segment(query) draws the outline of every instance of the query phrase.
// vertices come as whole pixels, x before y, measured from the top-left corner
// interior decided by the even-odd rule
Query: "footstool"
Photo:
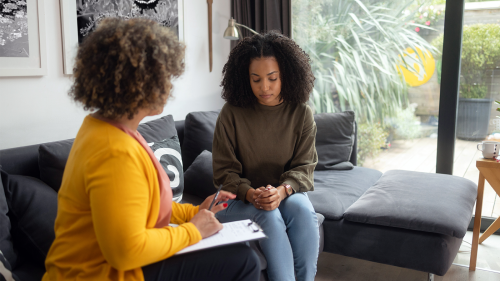
[[[392,170],[387,172],[356,201],[345,211],[343,219],[329,225],[325,222],[325,228],[334,229],[343,234],[336,237],[341,240],[336,242],[332,245],[324,245],[329,251],[357,258],[421,271],[442,276],[448,271],[458,251],[471,219],[477,192],[477,185],[472,181],[456,176],[397,170]]]

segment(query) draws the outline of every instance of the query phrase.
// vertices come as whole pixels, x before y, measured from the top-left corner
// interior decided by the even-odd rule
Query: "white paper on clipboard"
[[[235,243],[267,238],[267,237],[259,226],[255,223],[248,219],[246,220],[236,221],[227,223],[223,223],[224,228],[217,233],[213,235],[202,240],[196,244],[189,246],[178,252],[174,255],[178,255],[191,252],[205,249],[214,247],[227,245]]]

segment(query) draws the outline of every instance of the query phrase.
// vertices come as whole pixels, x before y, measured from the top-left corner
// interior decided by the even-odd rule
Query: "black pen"
[[[222,188],[222,184],[220,184],[216,194],[215,195],[213,200],[208,210],[210,211],[213,206],[213,205],[218,197],[219,194]]]

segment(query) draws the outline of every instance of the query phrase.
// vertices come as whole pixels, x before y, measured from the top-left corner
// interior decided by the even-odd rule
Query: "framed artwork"
[[[93,31],[102,19],[109,17],[132,18],[146,18],[154,20],[166,27],[173,29],[177,34],[180,41],[184,41],[183,6],[183,0],[60,0],[62,28],[63,37],[64,69],[64,74],[72,74],[74,62],[79,44]]]
[[[39,76],[46,75],[47,69],[47,65],[45,35],[45,23],[44,0],[0,0],[0,76]]]

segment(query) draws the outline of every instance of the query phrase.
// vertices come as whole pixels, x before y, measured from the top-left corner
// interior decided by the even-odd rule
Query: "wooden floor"
[[[397,140],[392,142],[390,148],[381,152],[377,158],[373,159],[367,159],[363,166],[375,169],[383,172],[395,169],[435,173],[436,164],[437,138],[421,138],[412,140]],[[482,156],[481,152],[476,149],[477,141],[470,141],[456,140],[455,147],[454,167],[453,174],[457,176],[464,177],[476,183],[478,182],[479,172],[475,165],[475,161]],[[500,200],[487,181],[485,186],[482,216],[496,217],[500,217]]]
[[[324,252],[320,254],[318,261],[318,269],[315,281],[411,281],[426,281],[428,275],[424,272],[371,262]],[[472,239],[472,232],[468,231],[465,237],[459,252],[456,257],[451,267],[444,276],[435,276],[435,281],[500,281],[500,235],[492,235],[480,245],[478,251],[477,270],[473,272],[469,271],[468,266],[470,259],[470,243]]]

